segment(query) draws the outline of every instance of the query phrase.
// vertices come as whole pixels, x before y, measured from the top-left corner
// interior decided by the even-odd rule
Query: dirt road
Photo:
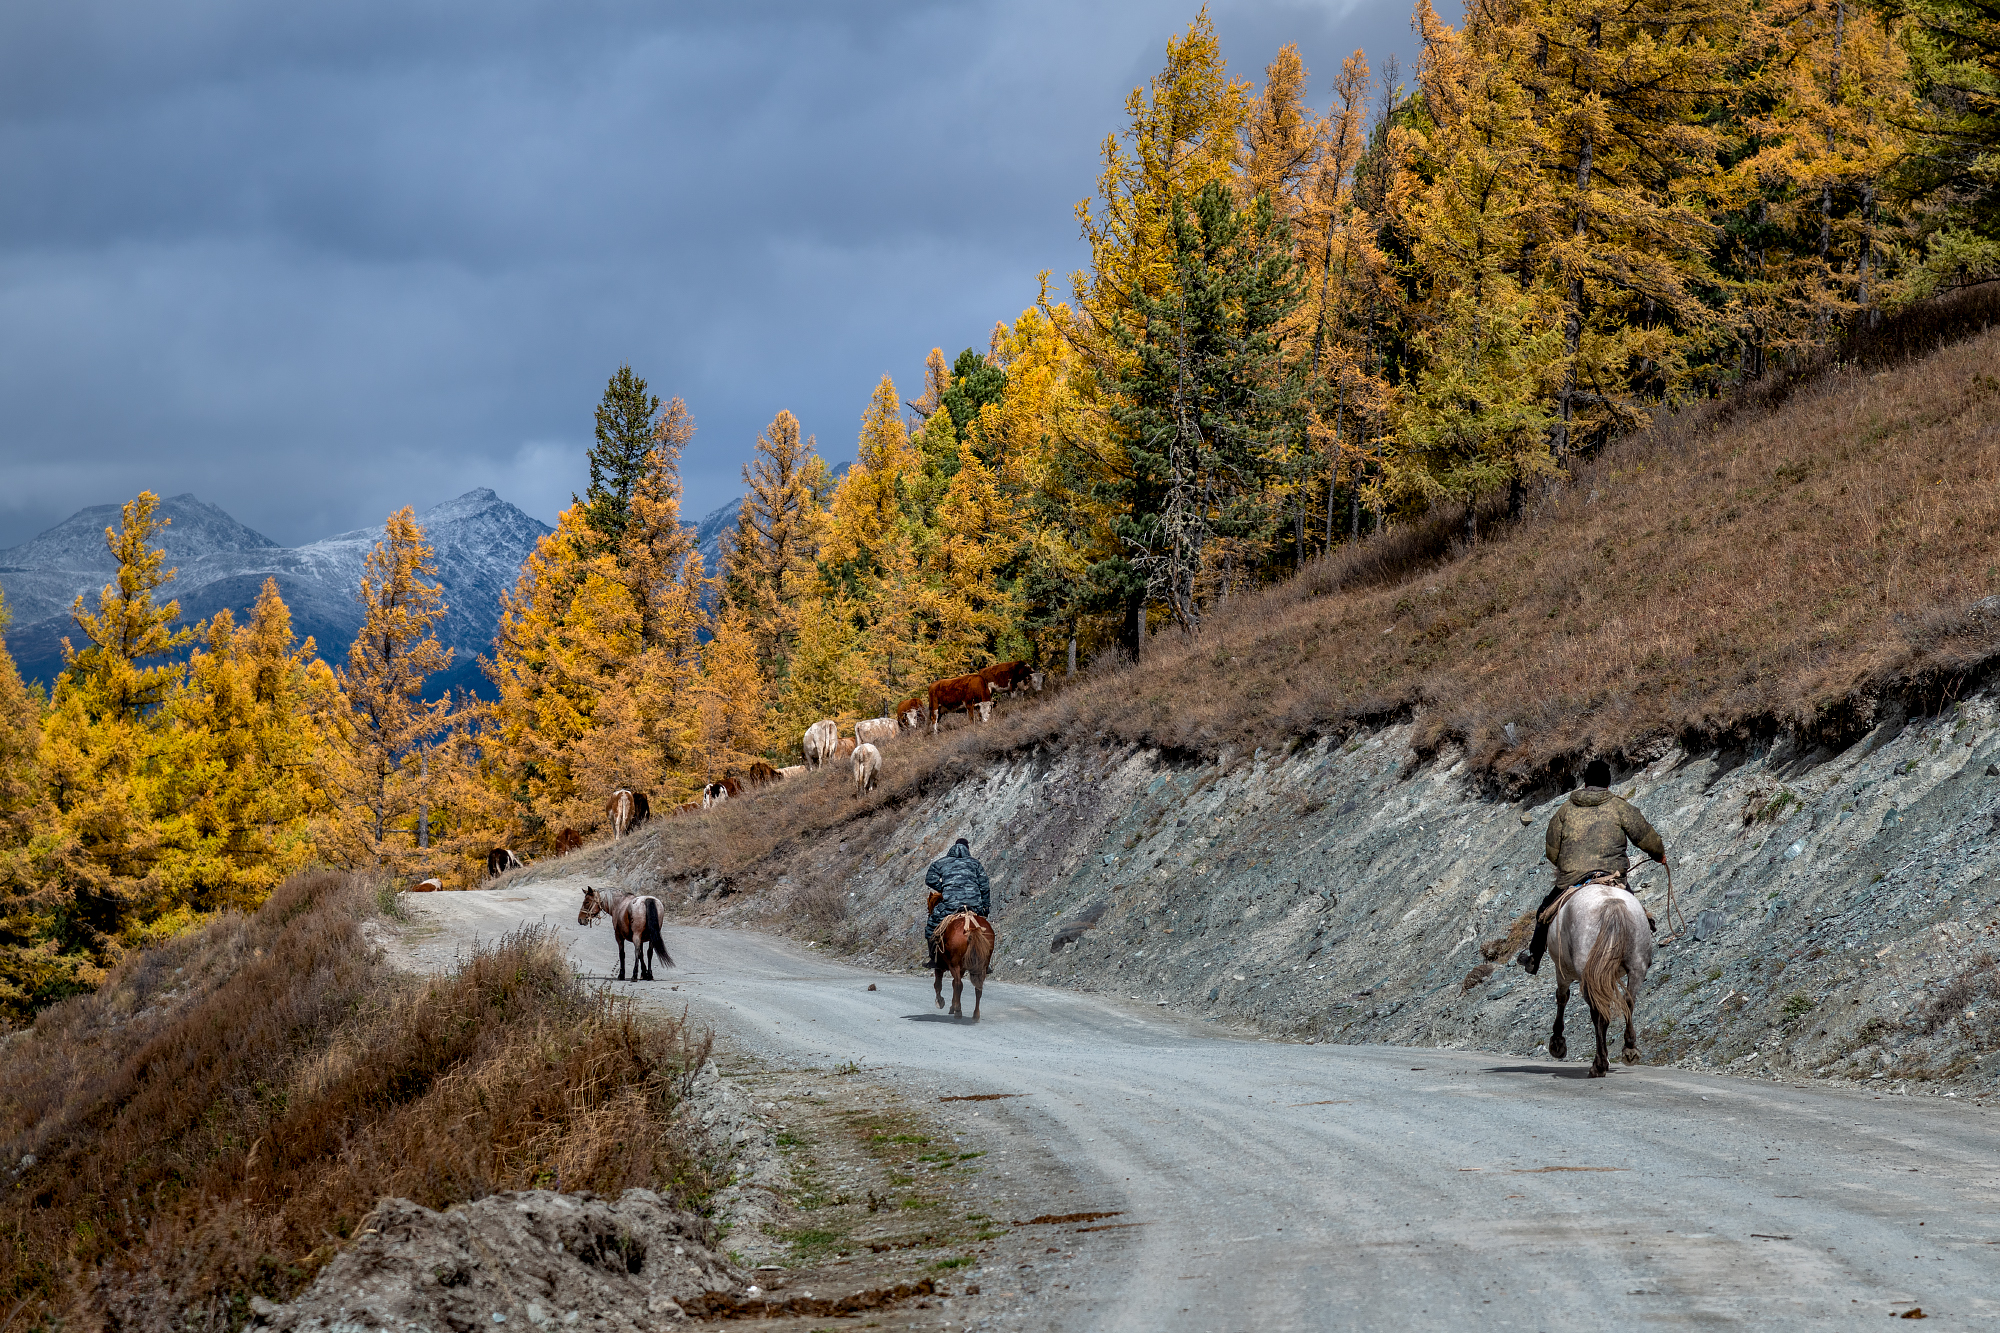
[[[1990,1109],[1948,1100],[1830,1092],[1641,1067],[1586,1081],[1583,1064],[1412,1048],[1309,1046],[1250,1041],[1155,1010],[1015,983],[990,985],[982,1024],[941,1021],[924,978],[859,971],[759,935],[667,926],[678,967],[636,990],[650,1003],[690,1008],[739,1050],[784,1067],[858,1065],[911,1093],[1016,1095],[943,1107],[971,1142],[989,1145],[992,1176],[1057,1167],[1071,1179],[1076,1211],[1117,1212],[1115,1246],[1073,1274],[1061,1300],[984,1301],[975,1327],[1220,1330],[1435,1328],[1472,1320],[1497,1328],[1596,1329],[1633,1321],[1774,1328],[1881,1319],[1913,1308],[1975,1324],[2000,1323],[2000,1122]],[[608,977],[616,956],[607,926],[587,935],[573,924],[580,884],[559,881],[500,891],[406,898],[417,920],[408,940],[417,962],[442,963],[475,939],[544,918],[563,930],[583,971]],[[1587,1018],[1570,1025],[1572,1051],[1587,1043]]]

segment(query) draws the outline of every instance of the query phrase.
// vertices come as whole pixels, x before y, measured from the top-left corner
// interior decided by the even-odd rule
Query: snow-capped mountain
[[[364,561],[385,530],[379,527],[343,533],[297,548],[284,548],[189,493],[162,500],[160,512],[172,521],[156,539],[177,574],[160,595],[179,601],[183,621],[192,625],[227,606],[241,620],[253,606],[266,577],[275,578],[292,614],[297,635],[315,637],[321,657],[339,663],[363,619],[356,597]],[[417,515],[434,549],[448,609],[438,639],[454,650],[451,669],[430,682],[433,692],[447,686],[486,689],[476,659],[491,652],[502,592],[515,583],[523,560],[549,528],[483,487]],[[81,643],[69,611],[79,593],[94,608],[97,593],[116,571],[103,535],[120,520],[118,505],[88,507],[28,543],[0,552],[0,582],[13,618],[5,637],[24,678],[52,683],[61,666],[62,637]]]

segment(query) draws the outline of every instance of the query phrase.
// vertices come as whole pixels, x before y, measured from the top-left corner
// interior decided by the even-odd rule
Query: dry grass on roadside
[[[683,1072],[706,1057],[706,1046],[578,984],[559,945],[532,929],[472,956],[456,974],[425,982],[390,970],[361,933],[374,896],[361,878],[320,871],[293,878],[255,915],[226,919],[128,962],[98,993],[57,1005],[8,1041],[0,1123],[8,1163],[33,1155],[0,1204],[0,1299],[25,1328],[48,1324],[205,1329],[240,1328],[252,1294],[283,1301],[301,1289],[381,1196],[403,1196],[437,1208],[510,1188],[617,1191],[634,1185],[698,1197],[714,1183],[667,1122]]]
[[[1049,745],[1133,743],[1203,757],[1415,716],[1421,751],[1462,744],[1471,769],[1517,789],[1548,783],[1593,757],[1634,758],[1665,739],[1724,743],[1789,727],[1839,740],[1866,724],[1879,697],[1905,690],[1945,698],[2000,654],[2000,617],[1972,609],[2000,588],[2000,330],[2000,290],[1979,289],[1900,317],[1816,363],[1727,399],[1686,409],[1609,448],[1507,526],[1493,505],[1481,517],[1487,539],[1463,546],[1464,511],[1439,513],[1337,553],[1284,584],[1236,600],[1213,616],[1197,639],[1158,633],[1142,666],[1095,668],[1049,700],[1004,704],[992,725],[892,742],[877,792],[858,797],[841,772],[783,785],[711,815],[667,820],[659,833],[662,865],[738,872],[799,857],[831,865],[872,845],[872,818],[973,772],[989,757]]]

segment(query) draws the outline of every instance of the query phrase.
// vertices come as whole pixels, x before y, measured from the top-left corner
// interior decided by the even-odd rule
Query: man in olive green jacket
[[[1556,865],[1555,885],[1537,910],[1537,921],[1531,944],[1515,959],[1531,974],[1537,974],[1546,946],[1550,925],[1539,918],[1568,888],[1590,880],[1626,887],[1628,841],[1664,866],[1665,854],[1661,837],[1637,809],[1609,790],[1611,775],[1607,762],[1593,759],[1586,767],[1583,784],[1549,821],[1545,845],[1547,859]]]

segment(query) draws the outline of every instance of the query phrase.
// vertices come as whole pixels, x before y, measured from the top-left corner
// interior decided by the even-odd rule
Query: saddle
[[[1610,871],[1599,871],[1569,887],[1548,907],[1542,911],[1538,919],[1542,924],[1552,922],[1570,898],[1586,887],[1615,887],[1637,896],[1626,881],[1625,875]],[[1649,925],[1652,919],[1648,912]]]

